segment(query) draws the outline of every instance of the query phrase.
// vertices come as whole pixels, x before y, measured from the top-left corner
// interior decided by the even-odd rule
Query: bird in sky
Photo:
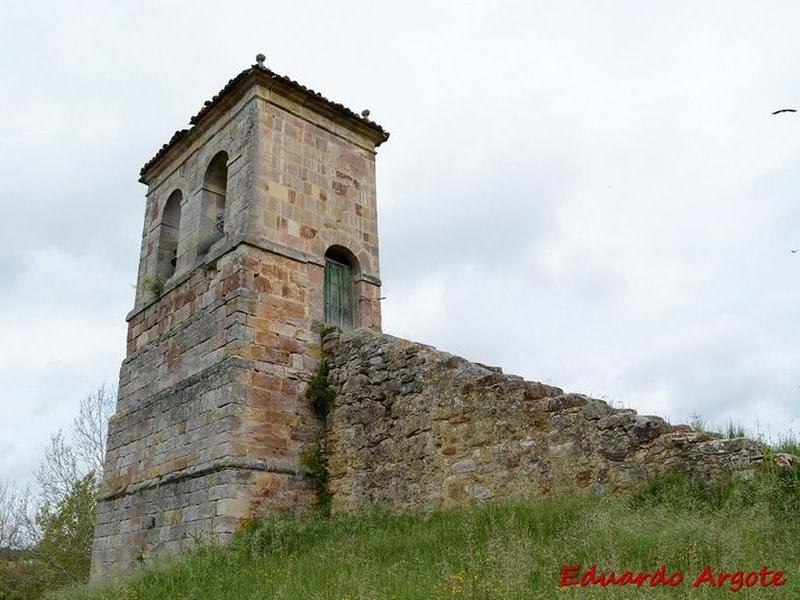
[[[783,113],[796,113],[798,109],[787,108],[783,108],[785,109],[780,109],[775,111],[770,114],[775,115]]]
[[[797,253],[799,251],[796,249],[792,249],[789,251],[793,254]]]

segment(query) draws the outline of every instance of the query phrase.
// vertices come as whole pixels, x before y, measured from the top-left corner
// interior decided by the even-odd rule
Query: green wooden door
[[[326,257],[324,289],[325,320],[328,325],[339,327],[344,330],[351,329],[353,325],[353,294],[352,271],[351,267]]]

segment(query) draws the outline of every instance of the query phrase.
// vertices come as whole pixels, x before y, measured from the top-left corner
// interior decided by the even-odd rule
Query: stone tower
[[[237,75],[190,120],[191,127],[177,132],[141,170],[140,181],[148,186],[135,306],[128,316],[127,355],[121,368],[117,409],[110,422],[104,477],[96,523],[91,576],[96,580],[130,567],[158,551],[179,549],[199,534],[227,539],[242,520],[269,509],[296,510],[314,503],[314,491],[303,477],[298,455],[315,438],[318,426],[304,395],[305,386],[320,357],[319,331],[325,322],[347,328],[361,326],[380,328],[379,275],[375,175],[375,150],[389,135],[379,125],[303,86],[264,67],[262,54],[256,64]]]

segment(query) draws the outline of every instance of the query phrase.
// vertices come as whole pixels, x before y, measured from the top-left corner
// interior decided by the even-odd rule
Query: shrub
[[[321,442],[318,442],[301,453],[300,458],[300,463],[308,469],[308,476],[315,488],[318,498],[318,507],[323,514],[328,514],[329,512],[332,496],[328,489],[329,477],[329,473],[324,459]]]
[[[163,292],[163,281],[159,278],[155,276],[149,275],[145,275],[142,279],[141,283],[141,287],[144,291],[152,294],[157,297],[160,297]]]
[[[327,416],[335,396],[335,390],[328,383],[328,369],[325,357],[323,356],[306,390],[306,397],[311,401],[311,405],[314,412],[319,418],[324,420]]]

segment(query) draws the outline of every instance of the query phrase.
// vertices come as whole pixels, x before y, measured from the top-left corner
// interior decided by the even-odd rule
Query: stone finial
[[[368,118],[370,114],[370,110],[368,109],[366,109],[361,112],[361,116],[365,118]]]
[[[256,61],[259,68],[264,68],[264,62],[266,58],[265,54],[260,53],[256,55]]]

